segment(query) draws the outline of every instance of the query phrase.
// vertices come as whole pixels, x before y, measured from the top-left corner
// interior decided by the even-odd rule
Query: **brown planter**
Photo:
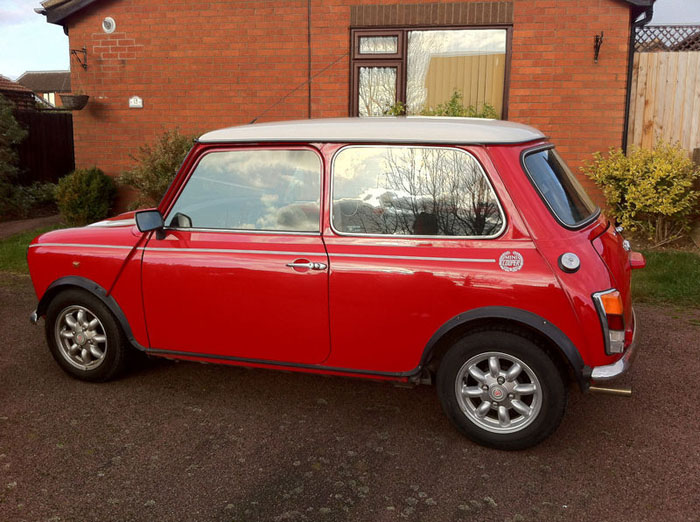
[[[90,95],[74,94],[59,94],[64,108],[70,110],[80,110],[84,108],[88,101]]]

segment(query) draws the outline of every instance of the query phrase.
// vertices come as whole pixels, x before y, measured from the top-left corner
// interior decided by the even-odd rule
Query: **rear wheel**
[[[124,369],[126,363],[127,349],[121,329],[111,312],[97,297],[76,288],[59,293],[51,302],[46,313],[46,336],[51,353],[62,369],[72,376],[87,381],[105,381],[111,379]]]
[[[444,411],[459,430],[474,441],[487,446],[510,450],[527,448],[537,444],[550,435],[561,422],[567,402],[567,389],[561,373],[554,362],[541,347],[531,340],[516,333],[494,330],[475,332],[456,342],[441,361],[437,376],[437,389]]]

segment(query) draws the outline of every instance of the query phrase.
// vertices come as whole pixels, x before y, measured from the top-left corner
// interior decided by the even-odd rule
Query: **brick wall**
[[[259,121],[308,117],[308,91],[305,85],[290,93],[307,79],[307,0],[272,1],[256,0],[214,0],[204,3],[187,0],[101,0],[67,19],[71,48],[88,47],[88,71],[72,63],[72,85],[92,96],[85,110],[74,113],[76,166],[97,165],[113,176],[131,165],[130,155],[143,143],[152,142],[163,131],[178,125],[183,132],[198,133],[215,128],[248,122],[264,113]],[[350,90],[349,27],[411,24],[509,23],[512,18],[513,34],[509,103],[509,119],[534,125],[549,134],[574,168],[596,151],[620,145],[623,126],[629,17],[628,5],[616,0],[514,0],[510,2],[410,2],[441,6],[408,5],[397,0],[312,0],[312,74],[328,69],[312,81],[312,117],[348,116]],[[602,31],[606,34],[598,65],[593,63],[593,38]],[[110,36],[101,32],[101,21],[106,15],[115,18],[117,28]],[[144,109],[128,109],[128,98],[135,95],[143,99]]]

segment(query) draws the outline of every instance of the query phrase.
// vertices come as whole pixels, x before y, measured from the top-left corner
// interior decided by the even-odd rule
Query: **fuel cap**
[[[560,269],[565,272],[570,273],[574,273],[579,269],[580,265],[580,259],[576,254],[569,252],[563,254],[559,257],[558,264]]]

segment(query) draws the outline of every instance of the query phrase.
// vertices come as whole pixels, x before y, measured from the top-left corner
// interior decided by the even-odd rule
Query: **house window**
[[[509,28],[452,28],[423,30],[353,30],[352,71],[353,91],[351,113],[358,116],[382,116],[403,105],[408,115],[430,114],[457,96],[464,107],[472,107],[479,112],[490,107],[498,118],[505,118],[510,32]]]

